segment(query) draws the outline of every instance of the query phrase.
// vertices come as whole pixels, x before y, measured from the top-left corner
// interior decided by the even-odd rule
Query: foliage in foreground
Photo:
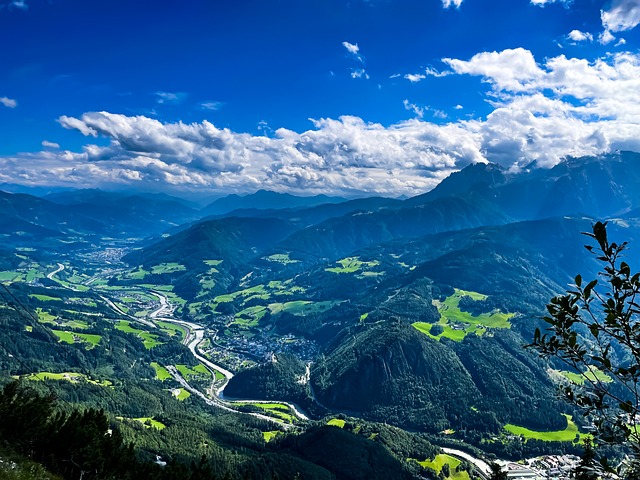
[[[632,273],[629,265],[621,259],[627,247],[627,242],[620,244],[608,241],[605,223],[598,222],[592,226],[593,233],[585,233],[596,241],[596,246],[589,245],[585,246],[603,266],[599,278],[585,283],[580,275],[576,276],[574,286],[565,294],[554,297],[547,306],[549,315],[543,318],[549,324],[548,333],[543,334],[537,328],[532,346],[544,357],[562,360],[585,379],[582,384],[569,384],[563,387],[563,393],[570,402],[582,408],[586,417],[592,419],[594,436],[597,442],[627,446],[631,454],[626,462],[614,469],[605,458],[600,459],[604,469],[627,478],[636,478],[633,473],[640,464],[640,438],[637,429],[640,418],[640,320],[640,273]],[[615,381],[603,381],[604,376],[588,375],[594,369],[605,373]]]

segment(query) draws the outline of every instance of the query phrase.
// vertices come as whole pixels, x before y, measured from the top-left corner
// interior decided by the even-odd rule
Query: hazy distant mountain
[[[197,211],[171,198],[160,197],[150,198],[91,190],[59,192],[50,196],[59,203],[31,195],[0,192],[0,223],[8,225],[9,230],[14,231],[18,228],[26,232],[33,231],[36,239],[59,234],[86,235],[106,235],[120,237],[148,236],[163,232],[170,227],[193,220],[199,216]]]
[[[632,152],[620,152],[596,157],[569,158],[550,169],[539,168],[533,165],[519,172],[507,172],[502,167],[491,164],[475,164],[451,175],[430,192],[407,200],[405,204],[412,205],[424,203],[447,196],[465,196],[473,194],[493,203],[513,219],[527,220],[582,213],[604,218],[623,214],[640,205],[640,154]]]
[[[324,195],[319,195],[307,197],[296,196],[285,193],[281,193],[264,190],[260,190],[253,194],[242,196],[234,194],[218,199],[202,209],[202,216],[211,215],[221,215],[239,209],[281,209],[288,208],[309,207],[324,204],[345,202],[347,199],[340,197],[331,197]]]
[[[197,208],[195,204],[184,199],[163,193],[133,192],[110,192],[99,189],[77,189],[75,190],[68,190],[47,194],[41,197],[56,204],[68,205],[91,204],[109,203],[122,204],[126,204],[129,199],[137,199],[141,198],[157,204],[180,204],[194,210]]]

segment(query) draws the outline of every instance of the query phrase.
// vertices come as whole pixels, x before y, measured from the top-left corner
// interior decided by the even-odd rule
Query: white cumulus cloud
[[[60,147],[60,145],[58,143],[52,142],[45,140],[44,139],[41,143],[43,147],[48,148],[59,149]]]
[[[463,0],[442,0],[443,6],[445,9],[450,7],[453,6],[457,8],[459,8],[461,5]]]
[[[609,8],[601,11],[601,19],[603,27],[608,31],[614,32],[618,32],[630,30],[636,27],[640,22],[640,0],[613,0]]]
[[[355,79],[362,78],[366,79],[370,79],[370,76],[367,74],[365,69],[353,69],[351,73],[351,77]]]
[[[0,97],[0,104],[1,104],[8,108],[15,108],[17,105],[17,100],[6,97]]]
[[[491,83],[498,89],[507,89],[513,91],[525,90],[544,74],[538,66],[531,51],[521,48],[503,50],[499,52],[483,52],[475,55],[467,61],[449,58],[443,59],[452,69],[455,73],[477,75],[481,76]]]
[[[364,61],[360,53],[360,49],[358,45],[356,44],[352,44],[346,41],[343,41],[342,44],[348,52],[361,62],[365,62]]]
[[[404,78],[408,80],[412,83],[416,83],[426,78],[427,77],[423,74],[406,74],[405,73]]]
[[[567,36],[569,39],[575,42],[589,41],[593,41],[593,36],[591,33],[587,32],[583,32],[579,30],[575,29],[574,28]]]
[[[404,107],[418,118],[390,125],[367,122],[355,116],[314,119],[309,130],[298,132],[282,128],[268,131],[268,135],[252,135],[218,127],[207,121],[196,123],[168,123],[144,116],[131,116],[107,112],[89,112],[78,117],[64,116],[59,118],[60,125],[86,136],[86,145],[79,151],[61,150],[47,144],[42,152],[0,157],[0,180],[30,184],[104,187],[131,184],[150,189],[162,185],[167,191],[194,190],[225,192],[253,191],[260,188],[297,193],[412,195],[429,190],[450,173],[474,162],[496,162],[511,169],[521,167],[535,160],[543,167],[553,166],[566,156],[594,155],[615,150],[640,150],[640,53],[621,52],[590,60],[562,55],[537,61],[528,50],[516,49],[497,52],[481,52],[468,59],[445,59],[455,75],[471,75],[488,84],[491,112],[483,118],[445,120],[446,112],[404,100]],[[426,121],[428,112],[437,122]]]
[[[548,4],[557,3],[568,4],[572,3],[573,0],[530,0],[531,4],[543,7]]]

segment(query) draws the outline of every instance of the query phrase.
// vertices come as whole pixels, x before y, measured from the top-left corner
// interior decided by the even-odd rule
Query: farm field
[[[332,418],[334,419],[330,419],[327,423],[327,425],[331,426],[335,426],[339,428],[344,428],[346,422],[344,420],[336,418]]]
[[[185,400],[191,396],[190,392],[183,388],[178,388],[171,390],[172,395],[178,400],[180,401],[184,401]]]
[[[191,378],[196,377],[196,378],[200,377],[210,378],[211,374],[207,368],[204,365],[200,364],[192,368],[182,364],[175,365],[178,371],[187,381]]]
[[[442,477],[449,480],[469,480],[469,475],[466,471],[456,472],[456,468],[460,465],[461,461],[454,457],[446,454],[438,454],[432,461],[428,460],[420,461],[412,459],[422,466],[435,471],[439,476],[445,464],[449,466],[449,476]]]
[[[138,417],[140,418],[136,418],[130,419],[141,423],[146,428],[152,428],[160,431],[166,428],[166,425],[161,422],[154,419],[150,417]]]
[[[266,432],[262,432],[264,440],[267,443],[277,436],[283,433],[279,431],[264,431]]]
[[[86,343],[86,349],[90,349],[93,348],[99,344],[101,340],[101,335],[93,334],[84,334],[80,333],[57,330],[51,330],[58,338],[60,342],[71,344],[76,343],[76,340],[82,343]]]
[[[545,431],[536,431],[510,424],[505,425],[505,430],[515,435],[520,435],[527,439],[534,439],[544,441],[573,442],[581,435],[577,426],[573,421],[571,415],[565,415],[567,422],[567,426],[564,430],[543,432]]]
[[[325,268],[325,271],[339,274],[348,273],[353,273],[378,266],[380,262],[376,260],[370,261],[361,261],[359,257],[347,257],[336,262],[339,266],[335,267]],[[364,274],[370,273],[365,271]],[[373,272],[369,272],[372,273],[376,274]]]
[[[173,273],[181,271],[186,271],[186,267],[184,265],[174,262],[170,263],[163,263],[153,266],[151,270],[151,274],[162,274]]]
[[[67,381],[71,383],[76,383],[83,381],[96,385],[108,387],[112,385],[112,382],[108,380],[97,381],[92,379],[81,373],[69,372],[56,373],[48,372],[37,372],[20,377],[27,380],[36,381],[52,380],[61,381]]]
[[[151,366],[155,369],[156,379],[163,381],[167,379],[172,378],[171,377],[170,373],[166,370],[167,369],[156,362],[151,362]]]
[[[185,328],[179,326],[172,323],[157,320],[155,323],[166,333],[171,337],[176,336],[178,337],[177,340],[180,341],[186,336],[186,332]]]
[[[299,260],[295,260],[290,258],[288,253],[284,254],[273,254],[263,258],[268,261],[272,262],[279,263],[286,265],[295,263],[299,263]]]
[[[146,349],[151,349],[163,343],[157,340],[158,336],[147,331],[142,330],[131,326],[131,322],[124,320],[120,320],[116,325],[116,329],[126,333],[137,335],[142,341]]]
[[[578,385],[584,385],[585,381],[589,380],[593,382],[610,383],[612,382],[612,378],[604,372],[601,371],[594,367],[589,369],[589,370],[582,374],[577,373],[568,371],[559,371],[558,373],[560,374],[571,382]]]
[[[490,313],[485,313],[475,316],[460,309],[459,304],[462,297],[469,297],[475,301],[483,301],[488,297],[480,293],[455,289],[455,293],[447,298],[442,302],[434,300],[434,304],[438,309],[441,316],[440,320],[434,324],[422,322],[417,322],[413,324],[415,328],[434,339],[438,340],[443,337],[459,342],[463,340],[467,334],[474,333],[481,336],[491,329],[503,329],[511,327],[510,320],[515,314],[495,311]],[[442,333],[435,335],[431,331],[434,325],[439,325],[442,329]]]
[[[37,299],[37,300],[46,302],[51,301],[62,301],[62,299],[58,297],[54,297],[46,295],[38,294],[30,294],[29,297]]]
[[[291,409],[286,405],[278,403],[243,402],[233,402],[233,406],[239,407],[248,406],[263,410],[265,414],[279,419],[289,423],[293,423],[296,421],[296,417],[291,413]]]

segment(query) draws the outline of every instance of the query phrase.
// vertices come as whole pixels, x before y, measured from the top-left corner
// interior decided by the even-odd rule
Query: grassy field
[[[92,384],[108,387],[112,385],[112,382],[108,380],[98,381],[88,378],[85,374],[70,372],[55,373],[49,372],[38,372],[21,377],[27,380],[36,381],[52,380],[61,381],[67,381],[73,383],[77,383],[82,380]]]
[[[141,330],[131,326],[130,322],[125,320],[121,320],[116,324],[115,328],[125,333],[133,334],[138,336],[142,341],[146,349],[151,349],[157,346],[162,344],[162,342],[158,341],[158,336],[147,331]]]
[[[20,273],[15,271],[0,271],[0,282],[5,282],[22,281],[24,276]]]
[[[178,400],[180,401],[184,401],[185,400],[191,396],[190,392],[183,388],[176,388],[178,389],[171,390],[172,395]]]
[[[51,330],[58,338],[60,343],[61,342],[72,344],[76,343],[76,339],[81,342],[87,344],[85,348],[89,349],[93,348],[100,343],[102,336],[95,334],[84,334],[80,333],[57,330]]]
[[[574,442],[580,435],[577,425],[572,421],[572,417],[569,415],[565,415],[568,424],[564,430],[554,431],[536,431],[511,424],[507,424],[504,428],[510,433],[523,436],[526,439],[534,439],[544,441]]]
[[[274,303],[267,305],[272,314],[276,314],[284,312],[294,315],[304,315],[326,311],[338,304],[342,302],[338,301],[330,301],[314,302],[306,300],[298,300],[300,301],[295,301],[283,303]]]
[[[370,261],[368,262],[359,260],[359,257],[348,257],[335,262],[340,266],[328,268],[325,268],[325,272],[326,271],[339,274],[346,273],[353,273],[378,266],[380,262],[376,260]]]
[[[455,293],[447,298],[442,302],[433,300],[441,316],[438,324],[442,326],[443,330],[441,334],[435,335],[431,334],[431,329],[433,324],[422,322],[417,322],[413,324],[415,328],[434,339],[438,339],[445,337],[458,342],[462,341],[467,334],[474,333],[477,335],[483,335],[490,329],[499,329],[510,328],[511,325],[509,321],[514,315],[510,313],[507,314],[496,311],[489,313],[485,313],[475,316],[468,312],[460,310],[459,305],[461,298],[466,296],[471,298],[476,301],[481,301],[487,299],[486,295],[474,292],[455,289]]]
[[[186,329],[184,328],[169,322],[159,321],[154,322],[167,334],[172,337],[177,335],[180,342],[186,335]]]
[[[143,424],[145,428],[153,428],[160,431],[166,428],[166,425],[150,417],[140,417],[131,419],[139,422]]]
[[[346,422],[345,421],[345,420],[334,418],[327,422],[327,425],[334,426],[341,428],[344,428]]]
[[[559,371],[560,374],[571,382],[578,385],[583,385],[588,380],[595,383],[597,382],[604,383],[610,383],[614,380],[607,374],[599,370],[595,367],[591,366],[587,371],[581,374],[573,372],[567,371]]]
[[[294,260],[290,258],[288,253],[284,254],[274,254],[267,257],[262,257],[266,260],[271,262],[280,263],[285,265],[295,263],[299,263],[299,260]]]
[[[438,454],[432,461],[428,460],[420,461],[412,459],[425,468],[428,468],[434,471],[439,475],[444,465],[448,463],[449,467],[450,475],[443,478],[453,480],[469,480],[470,477],[466,471],[456,472],[455,469],[460,465],[461,461],[454,457],[446,454]]]
[[[277,436],[278,435],[279,435],[283,432],[277,431],[265,431],[267,432],[262,432],[264,440],[267,443]]]
[[[58,297],[54,297],[46,295],[38,294],[30,294],[29,297],[34,298],[40,301],[46,301],[44,302],[51,301],[62,301],[62,299]]]
[[[264,316],[267,312],[267,307],[263,306],[253,306],[244,309],[236,314],[233,324],[239,325],[242,328],[248,329],[257,327],[259,322]]]
[[[169,372],[162,366],[156,362],[151,362],[151,366],[155,369],[156,379],[163,381],[167,379],[171,378],[171,376]]]
[[[239,402],[233,402],[233,405],[238,407],[249,406],[263,410],[266,415],[282,420],[288,423],[293,423],[296,421],[296,417],[291,413],[291,409],[286,405],[277,403]]]
[[[200,378],[210,378],[211,374],[204,365],[200,364],[192,368],[182,364],[177,364],[176,368],[183,377],[188,380],[193,377]]]
[[[170,263],[163,263],[153,266],[151,272],[153,274],[162,274],[173,273],[181,271],[186,271],[186,267],[184,265],[174,262]]]
[[[38,321],[41,323],[48,323],[55,324],[55,321],[57,317],[44,310],[40,308],[36,308],[36,312],[38,316]]]

